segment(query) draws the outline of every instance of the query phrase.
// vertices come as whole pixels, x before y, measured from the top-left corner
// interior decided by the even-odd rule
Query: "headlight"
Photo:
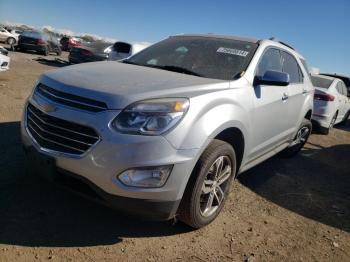
[[[157,167],[152,167],[142,168],[130,169],[125,171],[118,176],[118,178],[121,182],[127,186],[140,187],[162,187],[165,183],[171,171],[172,166],[161,166]]]
[[[135,103],[129,106],[120,113],[112,123],[112,126],[118,131],[124,133],[152,135],[160,135],[176,125],[183,118],[189,107],[189,100],[184,98],[166,98],[164,99],[157,99],[147,100]]]

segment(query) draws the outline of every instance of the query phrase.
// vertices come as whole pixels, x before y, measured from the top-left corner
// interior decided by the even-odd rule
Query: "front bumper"
[[[55,183],[78,195],[98,203],[121,211],[133,215],[148,219],[157,220],[168,220],[174,217],[180,203],[180,200],[170,201],[166,201],[142,199],[138,199],[114,195],[106,192],[84,177],[56,167],[49,173],[47,172],[43,172],[43,165],[47,165],[47,156],[37,152],[36,148],[32,147],[24,147],[28,162],[30,168],[35,170],[39,168],[42,169],[40,173],[43,178]],[[38,164],[33,165],[34,161]],[[49,171],[48,170],[44,168],[45,171]]]
[[[197,159],[199,149],[177,150],[163,136],[145,136],[120,134],[110,127],[110,123],[120,111],[110,110],[97,113],[90,113],[55,104],[56,111],[48,113],[52,116],[95,128],[101,137],[100,141],[81,156],[69,156],[63,153],[47,151],[36,143],[26,129],[26,108],[21,126],[21,136],[25,148],[32,148],[44,156],[49,156],[55,159],[55,166],[59,173],[72,174],[85,182],[109,205],[133,213],[139,214],[142,209],[141,214],[152,218],[168,219],[174,216],[180,202],[188,180]],[[160,188],[139,188],[126,186],[117,179],[117,175],[128,169],[138,167],[159,166],[174,165],[165,185]],[[38,108],[44,103],[49,103],[46,99],[40,96],[30,97],[30,103]]]

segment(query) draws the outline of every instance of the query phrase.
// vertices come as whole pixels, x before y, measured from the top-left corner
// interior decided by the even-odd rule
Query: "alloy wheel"
[[[310,131],[309,127],[305,126],[301,127],[303,128],[300,128],[294,140],[290,146],[293,146],[299,144],[304,144],[306,141],[309,135]]]
[[[201,192],[200,201],[200,212],[202,216],[207,217],[211,216],[222,204],[226,194],[229,185],[228,181],[232,173],[231,159],[227,156],[219,156],[214,162],[211,166],[209,170],[203,183]]]

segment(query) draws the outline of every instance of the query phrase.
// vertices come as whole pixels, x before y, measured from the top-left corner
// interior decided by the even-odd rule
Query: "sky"
[[[163,39],[170,35],[185,33],[213,33],[262,38],[276,37],[292,46],[305,57],[310,67],[317,67],[322,72],[341,73],[350,75],[350,0],[320,0],[316,1],[300,0],[289,1],[277,0],[263,0],[237,1],[231,0],[201,1],[181,0],[171,1],[151,0],[147,1],[71,0],[0,0],[0,22],[15,22],[27,24],[40,28],[44,26],[50,26],[56,29],[63,29],[72,31],[76,33],[89,33],[113,39],[135,42],[149,42],[154,43]]]

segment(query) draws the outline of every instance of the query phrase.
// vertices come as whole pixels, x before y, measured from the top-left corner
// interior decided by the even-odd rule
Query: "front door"
[[[287,140],[288,120],[288,87],[284,86],[262,85],[258,85],[254,87],[254,105],[253,116],[254,140],[253,148],[249,155],[249,160],[253,160]],[[263,76],[267,70],[273,70],[282,72],[282,67],[280,51],[274,48],[268,48],[264,53],[256,69],[256,76]]]

